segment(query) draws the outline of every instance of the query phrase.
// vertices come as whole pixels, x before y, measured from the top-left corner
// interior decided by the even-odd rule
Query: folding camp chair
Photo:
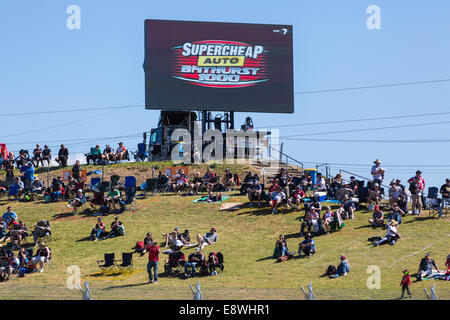
[[[123,262],[120,264],[116,264],[116,265],[119,269],[120,272],[127,271],[132,271],[133,269],[133,262],[132,257],[133,253],[132,252],[130,253],[122,253],[122,260],[117,260],[117,262]]]
[[[97,261],[98,266],[101,270],[103,274],[105,272],[107,271],[114,270],[115,266],[116,266],[115,262],[116,262],[114,253],[105,253],[104,256],[104,260],[101,260]]]
[[[90,189],[92,190],[95,186],[101,182],[101,178],[95,177],[93,178],[91,178],[91,184]]]
[[[111,190],[114,186],[115,187],[119,185],[120,176],[116,175],[113,175],[109,178],[111,179],[110,184],[110,185]]]
[[[132,210],[131,209],[135,210],[136,209],[135,205],[136,199],[136,178],[133,176],[128,176],[126,177],[125,178],[125,186],[124,184],[126,198],[124,202],[126,209]]]
[[[11,197],[13,197],[17,200],[18,199],[19,191],[19,187],[16,185],[12,185],[11,184],[10,189],[8,193],[8,200],[11,200]]]
[[[151,179],[146,179],[146,192],[151,192],[152,194],[152,196],[157,189],[157,179],[153,178]]]

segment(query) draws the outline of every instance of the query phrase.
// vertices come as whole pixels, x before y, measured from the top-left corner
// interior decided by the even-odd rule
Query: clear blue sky
[[[450,43],[448,39],[450,28],[450,2],[433,0],[433,5],[420,1],[349,0],[345,1],[241,1],[163,1],[137,0],[133,1],[67,0],[18,1],[5,0],[0,3],[0,95],[1,115],[6,113],[126,105],[144,101],[144,73],[142,67],[144,55],[144,20],[148,18],[209,21],[292,24],[294,28],[294,44],[295,92],[450,78]],[[295,95],[295,114],[251,114],[256,126],[273,128],[280,125],[449,111],[450,81],[441,83],[322,93]],[[142,108],[14,117],[2,117],[1,142],[6,142],[11,150],[34,147],[35,142],[42,144],[55,140],[75,140],[65,142],[72,153],[88,151],[93,142],[80,143],[80,139],[132,135],[137,137],[120,139],[132,150],[141,139],[139,134],[155,126],[159,113]],[[387,170],[387,179],[398,177],[405,181],[419,168],[430,185],[441,185],[450,174],[450,167],[425,167],[433,164],[450,165],[450,143],[354,143],[299,141],[285,140],[285,151],[300,161],[356,164],[368,166],[341,167],[367,177],[374,158],[380,158]],[[303,138],[376,140],[449,138],[449,124],[374,131],[307,136]],[[374,127],[392,126],[425,122],[450,121],[450,115],[428,117],[304,126],[281,128],[280,136]],[[366,26],[366,8],[373,3],[381,7],[381,30],[368,30]],[[66,29],[67,7],[73,3],[81,7],[81,30]],[[247,114],[237,114],[236,126],[240,126]],[[105,143],[116,144],[117,139],[99,141],[103,149]],[[409,168],[388,165],[414,165]],[[332,166],[333,174],[340,167]],[[58,126],[50,130],[39,129]],[[53,147],[59,143],[49,142]]]

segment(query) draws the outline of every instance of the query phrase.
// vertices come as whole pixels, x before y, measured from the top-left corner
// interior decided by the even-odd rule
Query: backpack
[[[137,243],[136,241],[135,249],[139,250],[143,250],[144,249],[144,245],[143,241],[138,241]]]
[[[327,275],[333,275],[335,274],[337,270],[335,266],[331,265],[329,265],[325,273]]]

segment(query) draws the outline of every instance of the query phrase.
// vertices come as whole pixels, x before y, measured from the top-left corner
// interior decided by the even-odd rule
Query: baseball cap
[[[215,227],[212,227],[211,229],[212,231],[216,231]]]
[[[422,173],[419,169],[418,171],[417,169],[416,174],[421,174]]]

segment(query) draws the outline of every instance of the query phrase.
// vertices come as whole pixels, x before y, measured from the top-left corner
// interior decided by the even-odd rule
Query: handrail
[[[301,166],[303,172],[304,166],[305,165],[301,162],[295,159],[280,151],[276,149],[271,146],[268,147],[271,149],[272,149],[276,151],[283,156],[287,157],[286,158],[286,159],[290,159],[295,162],[301,165]],[[287,162],[286,160],[286,164],[287,166]]]
[[[362,178],[368,181],[373,181],[373,179],[371,179],[361,176],[345,170],[343,169],[339,169],[340,172],[344,172],[360,178]],[[380,185],[388,188],[390,187],[387,185],[382,184]]]

